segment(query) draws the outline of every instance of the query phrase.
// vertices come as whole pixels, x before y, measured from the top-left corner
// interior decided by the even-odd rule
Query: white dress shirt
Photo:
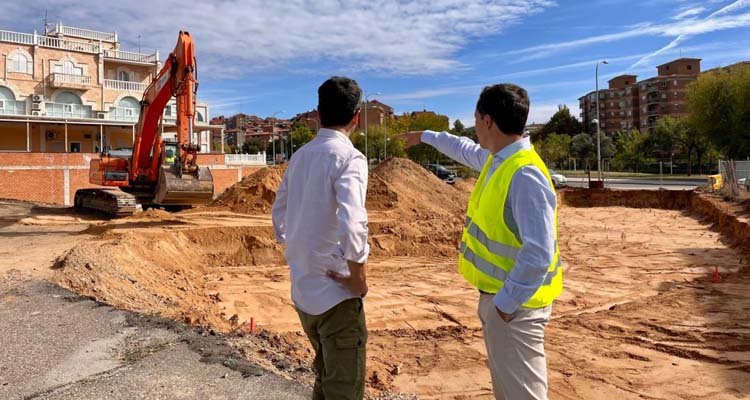
[[[535,293],[544,281],[555,254],[555,238],[554,215],[556,204],[555,192],[542,172],[535,166],[525,166],[515,173],[511,181],[508,197],[503,211],[506,224],[522,244],[513,269],[507,277],[503,289],[494,296],[495,306],[505,313],[513,313]],[[424,131],[421,140],[458,162],[480,172],[491,153],[467,137],[460,137],[443,132]],[[532,148],[529,137],[524,138],[504,148],[495,154],[485,184],[503,161],[519,151]]]
[[[369,253],[368,237],[368,217],[365,207],[368,173],[365,157],[352,144],[348,137],[339,131],[321,128],[315,138],[295,152],[280,185],[272,210],[272,218],[277,242],[286,244],[286,258],[291,270],[292,299],[298,309],[308,314],[319,315],[346,299],[360,297],[342,285],[326,276],[328,269],[343,275],[350,275],[347,260],[365,264]]]

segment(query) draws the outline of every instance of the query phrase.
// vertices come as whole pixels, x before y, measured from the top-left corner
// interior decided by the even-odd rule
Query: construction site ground
[[[283,169],[271,167],[245,179],[208,207],[175,214],[153,209],[132,217],[110,220],[62,209],[1,203],[0,314],[22,313],[18,324],[3,324],[3,343],[9,336],[19,348],[14,358],[32,365],[36,360],[32,348],[41,342],[54,349],[58,335],[65,336],[71,307],[83,307],[92,319],[100,312],[121,323],[103,346],[110,362],[129,366],[160,354],[183,354],[194,363],[208,362],[204,368],[233,368],[211,388],[220,388],[230,378],[280,389],[282,393],[306,394],[313,378],[309,366],[313,355],[290,299],[289,274],[281,246],[274,242],[269,209]],[[750,271],[747,266],[750,237],[746,205],[728,203],[714,196],[692,192],[575,190],[560,192],[559,244],[565,263],[565,293],[556,301],[546,337],[551,399],[741,399],[750,397]],[[391,160],[372,172],[368,194],[372,251],[368,269],[370,292],[365,302],[369,330],[367,388],[370,397],[415,396],[427,399],[492,399],[482,334],[476,312],[478,293],[456,273],[456,247],[462,224],[462,215],[472,182],[450,187],[406,160]],[[38,398],[65,398],[65,384],[83,388],[92,379],[58,378],[57,361],[38,364],[33,382],[42,382],[62,395]],[[34,393],[13,388],[34,386],[27,375],[13,372],[14,359],[0,359],[0,393]],[[33,336],[32,312],[24,293],[41,293],[44,301],[61,303],[35,317],[51,323],[39,328],[44,335]],[[181,373],[164,358],[162,374],[190,381],[190,368]],[[219,355],[204,354],[209,345],[192,345],[186,337],[211,339]],[[123,390],[129,386],[106,373],[110,390]],[[56,285],[96,301],[73,302],[59,299],[79,298]],[[130,342],[146,344],[130,352]]]

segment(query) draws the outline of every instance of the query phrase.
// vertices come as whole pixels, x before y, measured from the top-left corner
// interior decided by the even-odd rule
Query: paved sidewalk
[[[309,389],[264,370],[242,358],[222,337],[200,332],[181,324],[118,310],[97,303],[43,281],[26,279],[12,272],[0,277],[0,399],[305,399],[310,397]]]

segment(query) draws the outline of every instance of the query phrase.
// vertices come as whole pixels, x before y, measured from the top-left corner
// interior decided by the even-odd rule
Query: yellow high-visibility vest
[[[463,232],[459,258],[459,271],[466,280],[481,291],[494,294],[501,290],[508,275],[514,267],[516,258],[521,248],[522,244],[508,227],[504,218],[504,210],[512,178],[519,169],[525,166],[533,165],[541,170],[549,182],[550,187],[554,187],[548,170],[542,159],[533,149],[519,151],[501,163],[488,181],[487,176],[493,160],[492,154],[488,159],[473,190],[469,201],[465,226]],[[541,308],[550,305],[560,294],[563,288],[562,263],[557,245],[557,207],[554,216],[555,253],[544,283],[523,306],[530,308]]]

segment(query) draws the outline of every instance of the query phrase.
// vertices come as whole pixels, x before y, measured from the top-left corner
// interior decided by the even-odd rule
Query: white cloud
[[[528,16],[555,5],[552,0],[415,0],[407,2],[392,0],[307,1],[231,0],[187,3],[175,0],[152,1],[132,0],[124,2],[65,0],[46,0],[29,7],[19,7],[0,14],[0,25],[17,27],[18,21],[39,21],[39,9],[54,10],[55,18],[66,24],[105,31],[117,30],[128,49],[136,47],[139,33],[144,47],[160,48],[164,56],[173,48],[178,30],[189,30],[195,38],[201,71],[215,78],[239,77],[255,70],[277,70],[294,64],[304,66],[321,61],[331,63],[337,70],[378,71],[402,74],[429,74],[456,70],[463,66],[453,57],[473,36],[497,34]]]
[[[561,52],[596,44],[609,43],[646,36],[674,37],[677,43],[668,45],[661,50],[665,51],[673,48],[686,37],[724,30],[746,27],[750,27],[750,13],[732,14],[750,6],[750,0],[738,0],[703,19],[688,19],[661,24],[643,23],[630,27],[623,31],[577,39],[564,42],[549,43],[506,52],[507,55],[517,55],[521,61],[525,61],[550,57]],[[634,66],[640,65],[638,61]]]
[[[703,13],[707,8],[700,6],[698,7],[692,7],[686,8],[681,11],[676,15],[671,18],[674,20],[682,20],[688,18],[694,17]]]
[[[739,10],[750,6],[750,0],[738,0],[714,12],[702,20],[689,20],[690,25],[681,29],[674,30],[671,35],[677,35],[670,43],[663,47],[642,58],[630,67],[633,68],[644,65],[657,56],[675,48],[688,39],[693,36],[705,33],[719,30],[735,28],[743,26],[750,26],[750,13],[739,15],[737,19],[721,17],[734,11]],[[666,35],[670,35],[668,31]]]

